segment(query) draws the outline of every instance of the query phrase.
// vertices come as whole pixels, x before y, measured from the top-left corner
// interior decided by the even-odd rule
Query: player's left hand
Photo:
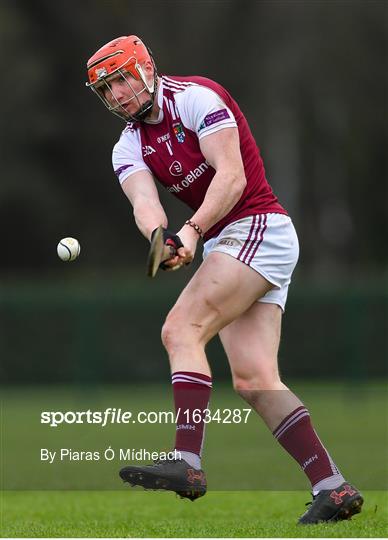
[[[178,248],[176,256],[169,260],[165,262],[165,265],[168,266],[168,270],[176,270],[182,267],[182,266],[190,264],[194,258],[198,240],[199,240],[199,236],[197,232],[190,226],[184,225],[181,229],[177,234],[182,241],[183,247]]]

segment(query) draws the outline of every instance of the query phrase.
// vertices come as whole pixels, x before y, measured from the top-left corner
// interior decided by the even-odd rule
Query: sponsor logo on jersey
[[[156,151],[152,146],[146,145],[142,147],[143,155],[143,157],[145,157],[152,154],[153,153],[157,152]]]
[[[205,117],[203,121],[200,125],[198,129],[198,133],[206,127],[208,127],[214,124],[222,121],[226,119],[230,118],[229,112],[225,108],[220,110],[219,110],[209,114]]]
[[[175,160],[170,166],[169,169],[170,174],[173,176],[181,176],[182,174],[182,164],[178,161]]]
[[[209,166],[207,162],[203,161],[199,166],[192,170],[186,175],[182,181],[171,186],[167,188],[169,192],[173,193],[177,193],[188,187],[207,170]]]
[[[183,143],[185,139],[185,132],[183,131],[183,127],[181,123],[178,122],[178,123],[173,124],[173,129],[176,137],[179,143]]]
[[[157,137],[157,142],[160,143],[165,142],[170,139],[170,135],[171,134],[167,133],[161,136]]]

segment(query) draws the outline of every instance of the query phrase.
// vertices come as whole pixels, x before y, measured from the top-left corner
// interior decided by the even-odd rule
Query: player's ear
[[[147,60],[142,66],[142,67],[144,71],[147,75],[153,75],[154,73],[154,68],[153,63],[149,60]]]

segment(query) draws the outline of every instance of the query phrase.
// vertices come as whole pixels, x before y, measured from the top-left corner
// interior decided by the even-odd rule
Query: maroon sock
[[[204,434],[204,415],[203,410],[207,409],[209,402],[212,385],[212,379],[208,376],[197,372],[179,371],[172,374],[172,380],[175,406],[177,421],[175,449],[194,453],[200,456],[202,449]]]
[[[340,474],[336,466],[315,432],[311,422],[309,412],[304,406],[300,406],[287,416],[274,431],[273,434],[286,451],[298,462],[302,469],[308,477],[313,487],[322,480]]]

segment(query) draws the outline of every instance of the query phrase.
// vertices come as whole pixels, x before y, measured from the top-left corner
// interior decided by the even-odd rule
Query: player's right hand
[[[181,265],[177,266],[179,261],[179,256],[175,254],[177,253],[179,249],[184,247],[182,242],[178,235],[171,231],[163,227],[163,240],[165,245],[173,248],[174,255],[171,258],[161,262],[159,266],[162,270],[173,270],[178,269]],[[151,235],[151,242],[154,235],[157,229],[155,229]]]

